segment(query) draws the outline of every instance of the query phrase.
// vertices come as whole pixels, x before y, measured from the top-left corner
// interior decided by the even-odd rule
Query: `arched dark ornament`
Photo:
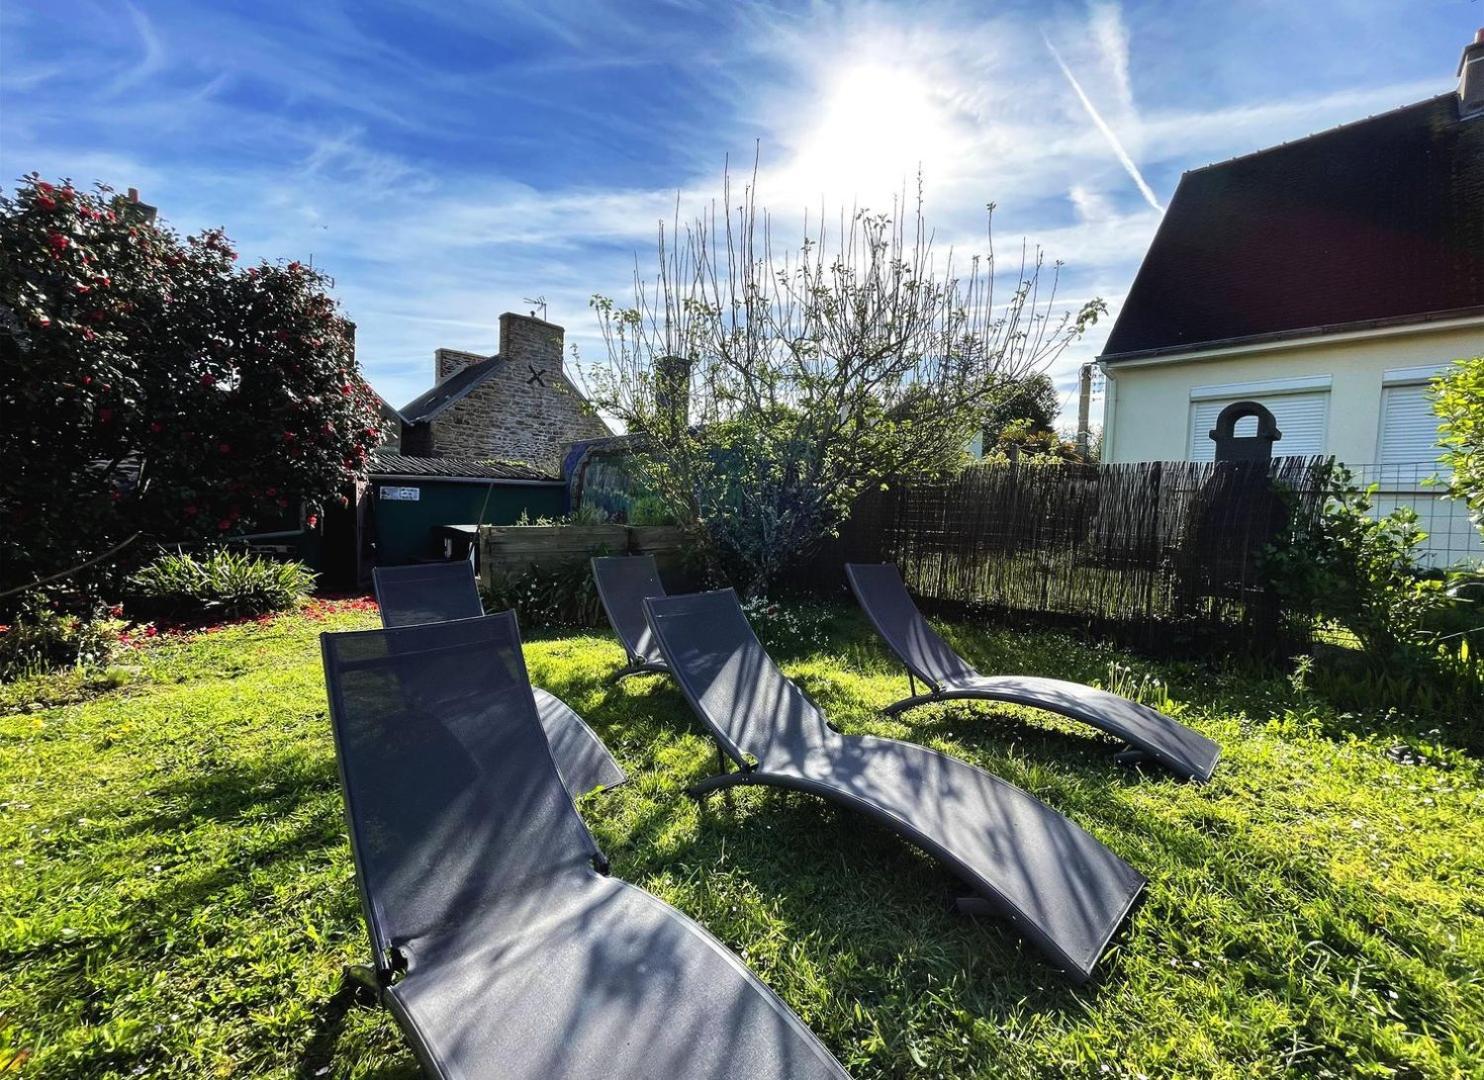
[[[1216,443],[1215,460],[1219,462],[1230,461],[1269,461],[1272,456],[1272,444],[1282,438],[1273,415],[1263,404],[1252,401],[1239,401],[1224,407],[1208,436]],[[1238,421],[1248,417],[1256,417],[1258,426],[1257,433],[1251,436],[1237,436],[1234,429]]]

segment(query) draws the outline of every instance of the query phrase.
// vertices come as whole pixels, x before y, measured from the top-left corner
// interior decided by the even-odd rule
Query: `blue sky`
[[[358,326],[360,357],[375,387],[399,406],[430,384],[435,346],[495,351],[498,315],[540,295],[589,362],[603,356],[587,301],[596,292],[627,296],[636,255],[651,264],[657,221],[719,194],[723,163],[761,157],[761,200],[786,221],[809,206],[882,205],[921,164],[939,247],[981,248],[984,204],[996,202],[995,243],[1001,251],[1025,237],[1065,263],[1060,294],[1070,302],[1101,294],[1116,311],[1182,171],[1450,90],[1460,49],[1484,20],[1484,4],[1470,0],[970,3],[594,3],[356,2],[7,2],[0,9],[0,171],[136,187],[183,231],[223,224],[248,258],[310,259],[335,277],[337,294]],[[1097,353],[1111,320],[1064,357],[1053,374],[1069,392],[1077,363]]]

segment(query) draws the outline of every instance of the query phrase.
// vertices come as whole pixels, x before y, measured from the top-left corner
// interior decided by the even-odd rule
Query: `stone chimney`
[[[520,372],[532,377],[536,374],[560,375],[563,369],[564,328],[535,317],[506,312],[499,317],[499,355],[504,361],[514,364]]]
[[[446,379],[467,367],[485,361],[488,357],[460,350],[440,348],[435,350],[435,385],[440,384]]]
[[[1465,47],[1460,60],[1458,72],[1459,79],[1458,90],[1460,109],[1460,118],[1477,117],[1484,113],[1484,27],[1476,32],[1474,41]]]
[[[684,357],[668,355],[656,359],[654,363],[654,392],[657,422],[668,427],[670,431],[677,433],[683,431],[689,424],[689,400],[691,385],[691,361]]]

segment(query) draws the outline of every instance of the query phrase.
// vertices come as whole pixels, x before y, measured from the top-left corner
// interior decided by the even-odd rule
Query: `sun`
[[[851,65],[825,77],[816,122],[807,126],[793,171],[798,185],[828,198],[880,208],[914,181],[919,168],[930,177],[948,160],[952,145],[947,106],[924,79],[908,68],[872,63]]]

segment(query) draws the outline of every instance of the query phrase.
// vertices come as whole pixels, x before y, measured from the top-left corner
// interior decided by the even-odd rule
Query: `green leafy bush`
[[[128,579],[128,602],[131,613],[158,617],[191,618],[205,616],[233,617],[263,614],[290,608],[313,587],[315,575],[299,562],[282,562],[249,553],[222,549],[199,557],[181,552],[166,552]]]
[[[106,664],[118,645],[118,634],[124,623],[99,613],[86,616],[58,612],[40,597],[32,596],[25,601],[16,620],[12,625],[0,628],[0,681],[8,681],[19,677],[72,666],[88,667]]]
[[[593,579],[590,560],[585,560],[559,565],[534,565],[500,577],[484,595],[487,608],[493,611],[514,610],[522,627],[591,627],[603,625],[605,621]]]
[[[1441,581],[1422,575],[1416,552],[1428,534],[1420,528],[1415,511],[1403,506],[1382,517],[1372,514],[1374,486],[1362,492],[1344,466],[1333,465],[1318,475],[1326,501],[1323,513],[1315,515],[1292,514],[1285,530],[1264,555],[1264,571],[1289,615],[1333,621],[1355,636],[1368,658],[1385,665],[1409,659],[1427,642],[1426,624],[1434,612],[1449,603]]]
[[[1476,527],[1484,534],[1484,356],[1457,360],[1434,385],[1433,396],[1434,409],[1441,421],[1440,428],[1441,461],[1451,472],[1449,483],[1451,496],[1464,502]]]
[[[11,196],[0,195],[0,402],[7,422],[0,426],[0,521],[0,589],[25,585],[135,540],[212,540],[272,527],[303,510],[303,522],[313,529],[324,506],[338,502],[348,484],[365,477],[370,453],[381,437],[378,401],[355,361],[352,327],[330,295],[328,277],[298,262],[237,267],[237,253],[220,229],[184,238],[105,186],[92,193],[32,176]],[[109,557],[81,575],[103,591],[114,586],[118,562]],[[13,605],[0,596],[0,615]]]

